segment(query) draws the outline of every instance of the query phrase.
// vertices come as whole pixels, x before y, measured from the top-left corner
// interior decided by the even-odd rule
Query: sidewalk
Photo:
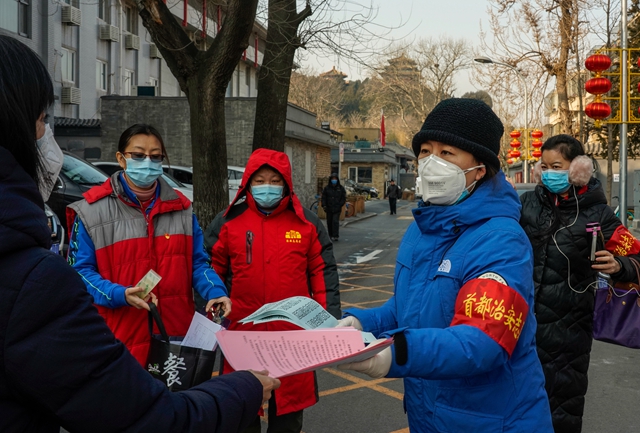
[[[365,212],[363,213],[357,214],[356,216],[345,218],[340,224],[341,227],[345,227],[349,224],[356,222],[373,217],[377,216],[378,214],[374,212]]]

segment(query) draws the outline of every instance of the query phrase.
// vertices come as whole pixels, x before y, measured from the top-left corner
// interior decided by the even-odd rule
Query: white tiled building
[[[56,103],[49,115],[75,119],[95,119],[100,117],[100,97],[107,95],[133,96],[150,92],[157,96],[181,96],[179,86],[142,23],[133,0],[0,0],[0,33],[12,36],[22,41],[40,55],[54,80]],[[261,65],[267,30],[256,22],[249,47],[237,67],[227,91],[228,97],[255,97],[257,93],[257,65]],[[187,33],[196,40],[201,42],[202,26],[202,0],[189,0],[188,4]],[[209,5],[206,32],[209,43],[218,31],[218,18],[224,23],[224,9]],[[180,23],[183,19],[184,0],[168,0],[167,5]]]

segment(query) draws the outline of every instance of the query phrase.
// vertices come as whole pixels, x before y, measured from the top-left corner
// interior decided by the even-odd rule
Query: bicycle
[[[351,203],[347,202],[345,204],[345,215],[346,217],[350,217],[355,215],[355,206],[351,205]],[[318,209],[320,202],[320,195],[317,195],[313,198],[317,199],[309,206],[309,209],[317,215],[318,213]]]
[[[316,199],[309,207],[309,209],[317,215],[321,196],[322,195],[316,194],[314,198]]]
[[[627,220],[629,221],[633,221],[635,217],[634,213],[635,212],[631,210],[627,210]],[[620,216],[620,207],[619,202],[617,206],[614,210],[615,216],[619,218]],[[620,198],[618,196],[614,196],[613,198],[612,196],[612,200]]]

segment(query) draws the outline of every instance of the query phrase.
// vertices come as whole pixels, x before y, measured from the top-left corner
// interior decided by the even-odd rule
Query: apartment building
[[[54,82],[56,102],[48,114],[57,118],[76,119],[99,119],[101,115],[100,98],[107,95],[134,96],[183,96],[179,86],[143,24],[134,0],[0,0],[0,33],[19,39],[39,54],[49,71]],[[224,6],[209,6],[205,20],[202,13],[202,0],[188,0],[186,16],[184,0],[167,0],[167,4],[179,23],[184,24],[191,39],[199,45],[211,42],[219,30],[219,23],[224,23]],[[227,97],[255,97],[257,93],[257,68],[262,62],[267,29],[256,22],[249,46],[238,65],[227,90]],[[207,28],[203,34],[203,21]]]

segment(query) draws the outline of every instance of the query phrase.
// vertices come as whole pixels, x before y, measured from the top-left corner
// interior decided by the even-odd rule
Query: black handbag
[[[148,322],[151,339],[149,352],[146,364],[146,368],[152,376],[161,381],[172,391],[178,391],[185,390],[211,379],[215,361],[216,352],[203,349],[180,345],[183,337],[169,337],[155,304],[149,303],[150,309]],[[160,332],[160,336],[153,333],[154,320]]]

